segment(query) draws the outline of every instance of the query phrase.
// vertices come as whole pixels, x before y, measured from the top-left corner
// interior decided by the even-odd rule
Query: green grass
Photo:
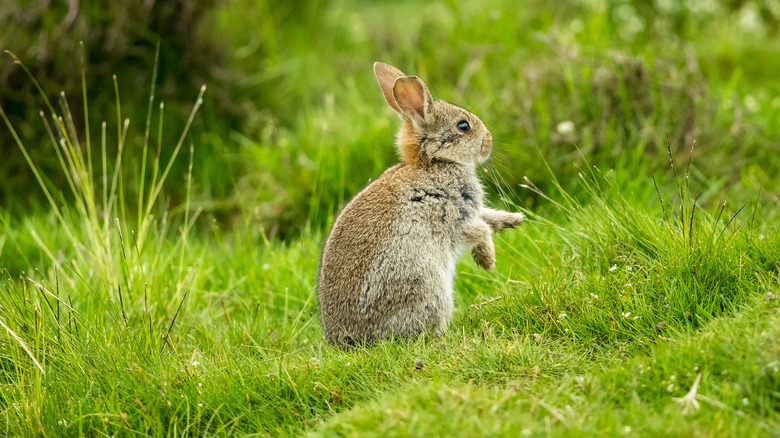
[[[774,222],[773,212],[731,220],[698,212],[692,224],[664,217],[651,189],[630,204],[610,177],[597,176],[590,184],[594,200],[581,206],[561,194],[551,196],[567,214],[555,221],[533,217],[523,229],[499,237],[499,267],[495,273],[484,274],[466,259],[459,266],[457,318],[443,338],[390,342],[352,351],[335,350],[322,341],[315,315],[314,278],[320,238],[316,234],[292,243],[247,244],[249,231],[234,230],[232,238],[166,239],[149,250],[141,248],[118,260],[117,284],[91,273],[90,255],[74,259],[57,271],[4,280],[4,324],[14,335],[3,348],[4,427],[15,435],[57,430],[67,421],[69,432],[120,433],[131,429],[151,434],[242,434],[249,433],[296,434],[328,420],[324,431],[425,432],[442,435],[458,430],[510,432],[518,421],[530,431],[618,433],[628,426],[641,434],[684,429],[696,434],[737,432],[745,427],[777,431],[776,351],[775,301],[763,302],[764,294],[778,292],[779,233],[762,223]],[[702,388],[707,412],[720,411],[721,423],[686,421],[671,398],[683,396],[691,383],[690,370],[697,366],[707,373]],[[129,236],[120,241],[118,231],[109,235],[115,257],[136,244]],[[638,364],[661,360],[647,373],[637,371]],[[653,183],[648,179],[631,183],[640,189]],[[635,419],[637,411],[649,413],[645,419]],[[579,416],[580,410],[599,414]]]
[[[466,3],[385,3],[366,5],[345,0],[307,11],[298,21],[271,14],[262,32],[270,56],[265,72],[247,78],[261,89],[270,80],[277,105],[256,133],[235,133],[232,138],[208,138],[209,144],[224,142],[249,172],[237,175],[232,197],[218,200],[199,176],[218,172],[198,147],[207,132],[166,132],[166,115],[152,89],[147,120],[121,123],[124,103],[88,111],[92,125],[109,120],[91,139],[73,123],[67,105],[45,107],[53,144],[41,146],[18,141],[19,151],[55,154],[67,187],[55,187],[33,159],[27,161],[47,204],[24,218],[0,211],[0,431],[7,436],[222,436],[226,435],[529,436],[613,435],[746,436],[780,434],[779,314],[780,238],[777,192],[780,161],[771,151],[778,134],[774,58],[766,56],[778,43],[767,35],[778,23],[768,18],[748,33],[739,18],[754,2],[737,10],[601,2],[554,6],[532,3],[518,12],[514,2],[498,1],[485,8]],[[328,346],[321,337],[314,289],[320,246],[333,215],[356,190],[394,161],[391,139],[395,118],[387,111],[369,70],[373,59],[387,60],[424,77],[435,95],[467,105],[483,118],[496,136],[496,154],[483,170],[493,205],[527,213],[525,226],[496,235],[497,270],[482,272],[466,255],[458,264],[455,317],[447,333],[344,351]],[[218,37],[243,48],[254,9],[232,1],[214,19]],[[198,113],[201,100],[194,89],[192,117],[214,122],[219,115]],[[158,146],[158,137],[182,138],[177,144]],[[575,123],[573,133],[556,128],[563,120]],[[673,43],[675,32],[688,40],[688,49]]]
[[[692,436],[764,436],[777,434],[780,429],[780,416],[777,411],[778,365],[777,359],[779,326],[777,304],[755,301],[742,308],[740,317],[715,319],[698,332],[672,332],[674,339],[653,349],[649,354],[606,365],[595,373],[592,367],[573,369],[564,377],[553,382],[540,379],[533,372],[514,375],[515,379],[499,387],[482,385],[474,380],[465,383],[435,378],[413,387],[396,391],[331,419],[316,435],[404,436],[415,435],[451,436]],[[506,354],[514,361],[523,363],[526,353],[512,351]],[[526,338],[521,347],[537,354],[535,342]],[[686,398],[696,381],[701,376],[695,391]]]

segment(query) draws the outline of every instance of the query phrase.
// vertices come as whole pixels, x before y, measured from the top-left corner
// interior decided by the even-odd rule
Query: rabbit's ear
[[[393,96],[401,114],[412,119],[425,119],[428,112],[433,102],[431,95],[427,87],[419,77],[413,76],[403,76],[396,79],[393,88]]]
[[[396,80],[398,78],[405,75],[405,74],[393,66],[380,62],[375,62],[373,67],[375,75],[382,90],[384,96],[387,102],[395,111],[400,113],[401,111],[397,104],[393,94],[393,87]]]

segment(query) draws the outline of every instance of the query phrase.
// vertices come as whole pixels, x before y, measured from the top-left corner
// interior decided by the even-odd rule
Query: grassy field
[[[33,144],[20,137],[17,146],[28,159],[30,187],[19,188],[18,200],[30,213],[22,216],[0,206],[0,434],[11,436],[761,436],[780,435],[780,155],[779,10],[769,2],[704,3],[583,1],[549,6],[546,2],[392,2],[335,1],[286,15],[272,14],[241,0],[225,4],[213,18],[214,37],[236,54],[228,61],[247,70],[247,86],[276,103],[256,116],[256,130],[215,135],[220,116],[202,104],[216,84],[192,92],[191,124],[166,126],[165,109],[150,82],[151,99],[88,108],[88,129],[77,126],[67,104],[40,100],[45,116],[38,127],[51,133],[52,144]],[[526,213],[527,224],[496,236],[497,267],[483,272],[466,255],[457,266],[455,317],[447,333],[344,351],[328,346],[321,337],[314,289],[320,246],[334,214],[358,189],[396,161],[392,140],[397,118],[386,107],[370,70],[377,59],[424,77],[434,96],[465,105],[493,131],[495,154],[482,170],[491,205]],[[48,154],[61,165],[58,177],[41,171],[35,157]],[[272,55],[258,67],[251,67],[253,43]],[[210,178],[231,184],[230,196],[216,197]],[[148,107],[147,119],[124,121],[126,115]],[[27,200],[33,190],[43,203]]]

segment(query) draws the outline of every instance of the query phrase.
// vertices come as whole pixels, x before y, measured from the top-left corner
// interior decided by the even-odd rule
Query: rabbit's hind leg
[[[448,313],[447,303],[420,303],[416,306],[412,306],[391,312],[387,316],[376,328],[376,338],[387,339],[397,337],[403,338],[416,335],[425,332],[437,335],[443,333],[446,329],[447,325]]]

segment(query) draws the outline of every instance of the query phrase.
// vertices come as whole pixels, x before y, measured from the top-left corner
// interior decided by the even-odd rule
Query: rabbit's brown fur
[[[388,104],[399,113],[402,123],[397,142],[402,162],[390,168],[356,195],[336,218],[324,246],[320,263],[317,288],[324,337],[333,345],[347,345],[415,334],[427,330],[437,333],[445,329],[453,309],[452,286],[456,261],[463,250],[471,248],[474,260],[485,269],[493,269],[495,256],[491,233],[520,225],[524,215],[490,209],[483,206],[483,191],[474,167],[489,156],[492,146],[492,136],[477,117],[464,109],[444,101],[433,101],[424,83],[416,76],[408,76],[388,64],[375,63],[374,70]]]

